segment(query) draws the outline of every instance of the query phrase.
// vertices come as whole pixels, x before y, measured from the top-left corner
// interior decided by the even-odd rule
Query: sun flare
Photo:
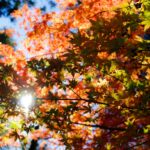
[[[26,109],[27,111],[29,109],[33,102],[33,98],[31,94],[25,94],[27,95],[23,95],[20,99],[20,105]]]

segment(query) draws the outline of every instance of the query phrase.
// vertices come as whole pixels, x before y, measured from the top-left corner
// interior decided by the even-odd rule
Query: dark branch
[[[47,97],[45,98],[37,98],[35,99],[42,100],[47,100],[62,101],[84,101],[88,103],[92,103],[104,105],[109,106],[114,106],[114,104],[112,103],[109,104],[109,103],[94,101],[96,100],[89,99],[75,98],[70,99],[72,98],[53,98]],[[143,111],[148,110],[149,112],[150,108],[144,108],[130,107],[124,105],[120,106],[122,105],[119,106],[123,109],[136,110],[145,110]]]
[[[92,124],[94,125],[86,124],[82,123],[72,122],[73,124],[86,126],[96,128],[100,128],[101,129],[115,131],[113,130],[122,131],[126,131],[126,129],[125,128],[117,127],[110,127],[102,125]]]
[[[79,98],[71,98],[73,99],[69,98],[53,98],[47,97],[45,98],[37,98],[35,99],[42,100],[48,100],[61,101],[61,100],[68,101],[75,101],[73,100],[80,101],[84,101],[90,103],[95,103],[105,105],[109,105],[107,106],[111,105],[103,102],[98,102],[94,100],[85,99]]]
[[[140,146],[149,142],[149,140],[142,142],[135,145],[129,147],[129,150],[134,148],[135,147]]]

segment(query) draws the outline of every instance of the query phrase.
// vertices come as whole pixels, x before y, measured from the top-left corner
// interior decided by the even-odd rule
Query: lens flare
[[[33,102],[33,98],[31,94],[25,94],[27,95],[23,95],[20,99],[20,105],[26,109],[24,110],[28,110],[32,104]]]

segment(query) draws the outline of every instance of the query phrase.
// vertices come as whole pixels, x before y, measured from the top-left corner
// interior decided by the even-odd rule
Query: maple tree
[[[36,146],[39,139],[48,140],[54,139],[54,141],[50,141],[51,145],[56,145],[65,146],[65,149],[94,149],[132,149],[136,148],[141,149],[146,149],[150,148],[150,86],[150,26],[149,14],[150,4],[149,0],[134,1],[124,0],[84,0],[80,1],[72,0],[65,0],[63,1],[58,1],[60,8],[59,13],[53,12],[44,14],[38,9],[34,9],[30,10],[26,4],[21,9],[14,11],[12,15],[17,18],[21,18],[21,24],[25,31],[27,36],[24,42],[24,51],[18,50],[14,51],[12,47],[5,44],[0,44],[0,55],[2,56],[0,66],[0,117],[1,121],[0,128],[0,146],[9,145],[13,141],[19,140],[24,149],[30,137]],[[27,115],[22,108],[18,103],[19,95],[25,90],[34,95],[34,104]],[[41,141],[40,148],[42,149],[47,143]],[[26,59],[25,50],[30,58]],[[14,145],[18,145],[17,141]]]

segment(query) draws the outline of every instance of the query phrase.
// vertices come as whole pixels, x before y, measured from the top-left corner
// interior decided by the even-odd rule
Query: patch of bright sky
[[[11,22],[9,17],[0,17],[0,30],[5,29],[10,29],[8,28],[12,29],[11,28],[16,30],[19,34],[20,35],[18,38],[18,35],[13,35],[13,39],[16,44],[15,49],[23,50],[24,49],[23,47],[23,43],[22,45],[24,38],[25,40],[26,35],[24,31],[19,25],[19,21],[17,21]],[[59,12],[59,8],[57,7],[57,3],[55,7],[51,7],[53,6],[51,5],[56,3],[55,0],[35,0],[35,5],[31,8],[44,8],[45,6],[45,13],[48,12],[53,12],[51,11]],[[50,2],[55,2],[53,3]]]
[[[57,144],[60,142],[58,141],[57,140],[53,138],[49,138],[48,140],[43,140],[42,139],[38,141],[39,145],[41,145],[39,144],[43,142],[43,141],[47,142],[45,143],[46,145],[46,149],[49,150],[66,150],[66,146],[64,146]],[[37,148],[40,149],[40,147]]]
[[[4,147],[2,147],[1,150],[22,150],[20,149],[22,148],[18,147],[6,146]]]

